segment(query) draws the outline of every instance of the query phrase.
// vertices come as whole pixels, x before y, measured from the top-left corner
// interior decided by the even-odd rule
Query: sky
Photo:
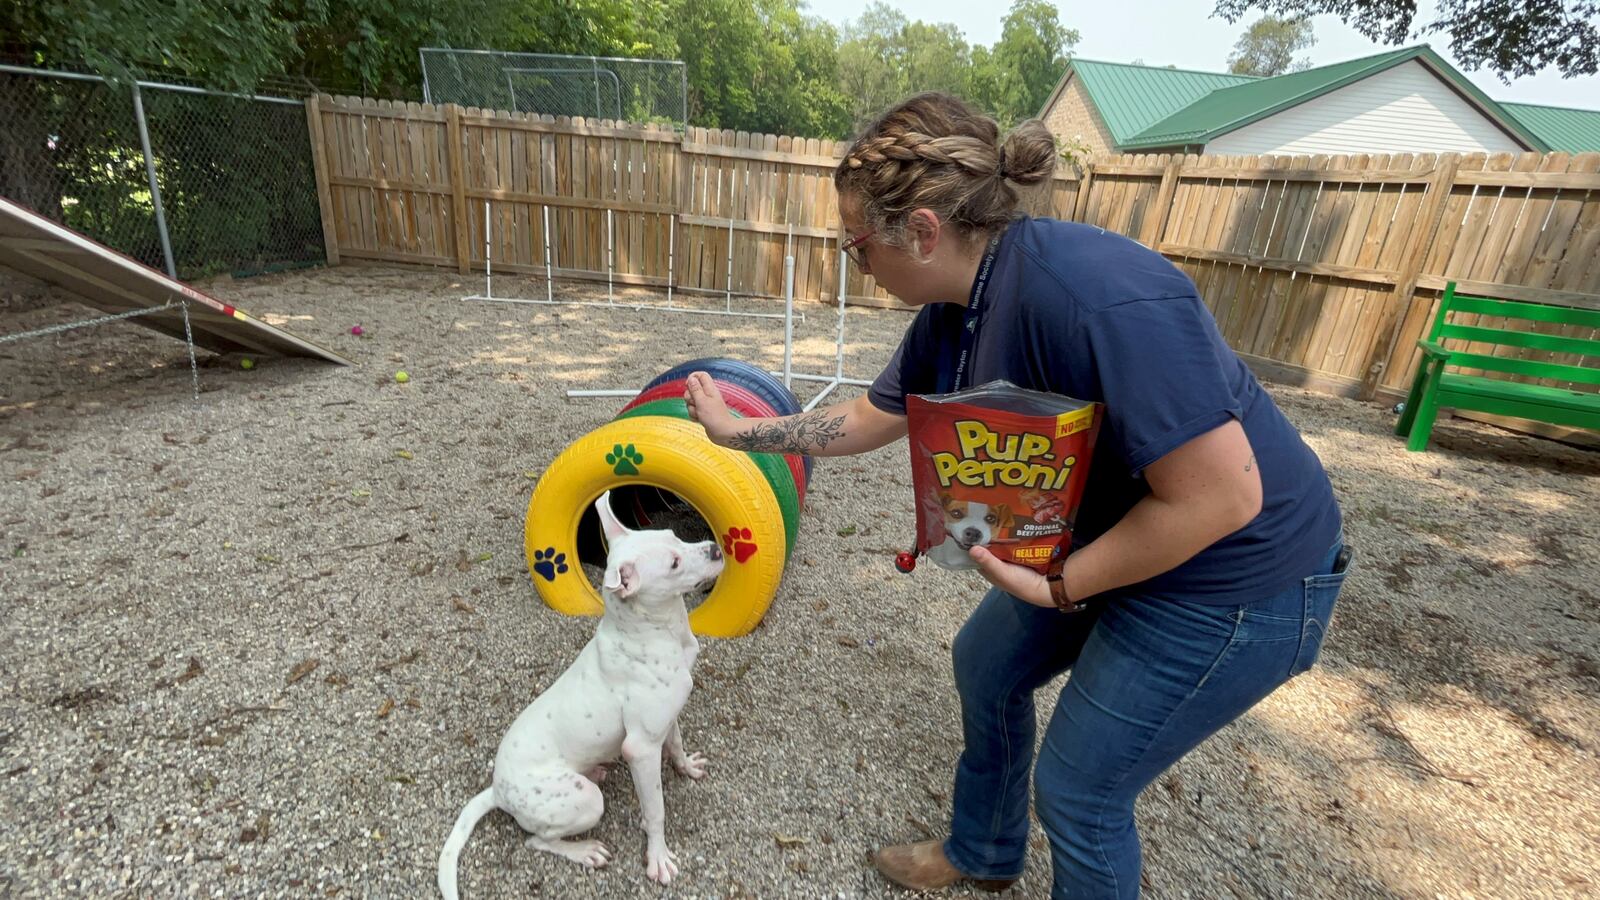
[[[1214,0],[1118,0],[1092,3],[1055,2],[1061,23],[1081,33],[1074,54],[1085,59],[1113,62],[1134,62],[1207,71],[1227,71],[1227,58],[1239,36],[1260,14],[1255,12],[1233,24],[1212,15]],[[1489,70],[1467,71],[1448,53],[1448,35],[1436,34],[1406,42],[1405,46],[1426,42],[1494,100],[1600,110],[1600,75],[1565,79],[1554,69],[1504,83]],[[882,0],[912,20],[954,24],[971,44],[992,45],[1000,36],[1001,22],[1011,4],[1006,0],[983,3],[970,0]],[[1374,43],[1331,15],[1312,19],[1317,43],[1296,55],[1320,66],[1396,49]],[[858,17],[867,0],[805,0],[809,12],[840,26]],[[1435,4],[1420,0],[1416,23],[1431,22]]]

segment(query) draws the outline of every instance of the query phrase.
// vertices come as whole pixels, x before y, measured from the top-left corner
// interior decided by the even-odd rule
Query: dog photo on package
[[[908,396],[907,408],[913,489],[916,500],[917,552],[947,569],[977,569],[968,552],[972,546],[986,546],[997,558],[1043,572],[1054,559],[1069,552],[1073,522],[1084,488],[1101,415],[1101,405],[1055,394],[1023,389],[1005,381],[993,381],[956,393]]]

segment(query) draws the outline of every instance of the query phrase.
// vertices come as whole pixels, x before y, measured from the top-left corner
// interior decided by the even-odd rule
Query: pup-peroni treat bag
[[[1050,393],[1024,389],[1005,381],[993,381],[955,393],[908,396],[907,407],[913,488],[916,500],[917,537],[914,553],[901,553],[896,565],[904,572],[914,567],[916,555],[925,555],[946,569],[975,569],[967,549],[982,544],[1000,559],[1044,572],[1053,559],[1068,552],[1075,515],[1082,496],[1103,410],[1099,404]]]

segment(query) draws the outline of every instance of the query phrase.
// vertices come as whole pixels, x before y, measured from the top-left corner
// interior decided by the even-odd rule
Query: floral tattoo
[[[820,410],[812,413],[796,415],[782,420],[766,422],[758,420],[750,430],[735,435],[730,442],[731,448],[750,452],[774,452],[807,453],[824,448],[832,441],[843,436],[842,425],[846,417],[842,415],[830,419],[825,412]]]

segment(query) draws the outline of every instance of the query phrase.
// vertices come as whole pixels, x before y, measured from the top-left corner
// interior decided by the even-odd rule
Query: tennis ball
[[[255,363],[249,356],[242,359],[240,364],[243,369],[247,370],[254,369]]]
[[[407,372],[403,370],[396,372],[395,378],[398,383],[405,383],[409,381],[409,376]]]

